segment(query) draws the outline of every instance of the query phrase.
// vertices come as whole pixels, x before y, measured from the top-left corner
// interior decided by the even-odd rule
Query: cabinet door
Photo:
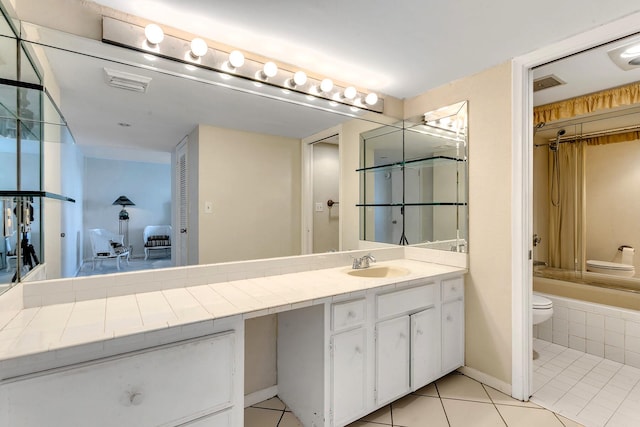
[[[6,405],[9,421],[8,425],[26,427],[56,426],[139,427],[172,426],[231,407],[233,403],[235,335],[231,332],[211,337],[112,358],[99,362],[85,364],[79,367],[62,368],[51,373],[16,380],[5,384],[7,400],[0,401],[0,408]]]
[[[440,317],[438,307],[433,307],[411,315],[411,387],[414,391],[438,378],[441,370]]]
[[[366,337],[364,328],[358,328],[353,330],[337,334],[332,337],[331,369],[333,425],[342,425],[364,415],[366,406]]]
[[[404,316],[377,323],[376,330],[376,405],[384,404],[410,391],[409,370],[409,335],[410,331],[409,316]]]
[[[464,365],[464,300],[456,300],[442,304],[442,370],[444,374]]]

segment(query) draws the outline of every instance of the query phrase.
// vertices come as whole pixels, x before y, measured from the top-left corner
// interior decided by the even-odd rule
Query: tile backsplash
[[[640,369],[640,312],[636,311],[587,302],[545,294],[540,294],[552,300],[554,313],[552,318],[533,327],[533,337],[540,339],[635,367]]]

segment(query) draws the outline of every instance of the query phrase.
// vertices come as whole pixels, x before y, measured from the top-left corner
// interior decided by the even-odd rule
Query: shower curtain
[[[581,271],[584,261],[584,199],[585,190],[584,185],[584,149],[585,145],[579,142],[558,143],[557,153],[549,152],[549,193],[550,197],[549,206],[549,265],[553,267],[576,271]],[[554,155],[557,155],[557,165],[554,167]],[[556,166],[559,172],[555,171]]]

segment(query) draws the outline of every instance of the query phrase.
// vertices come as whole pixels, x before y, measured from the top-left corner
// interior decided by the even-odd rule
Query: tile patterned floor
[[[533,393],[531,401],[583,424],[588,427],[627,427],[640,426],[640,369],[537,339],[533,339],[533,347],[539,354],[539,358],[534,360]]]
[[[581,425],[530,402],[521,402],[461,374],[455,372],[353,423],[349,427],[380,427],[387,426],[410,427],[491,427],[495,426],[520,427],[580,427]],[[277,397],[245,409],[245,427],[298,427],[302,425]]]

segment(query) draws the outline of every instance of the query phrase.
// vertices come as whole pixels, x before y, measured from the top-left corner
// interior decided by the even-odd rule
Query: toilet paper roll
[[[621,260],[622,264],[633,265],[633,261],[634,253],[635,252],[634,248],[626,247],[625,246],[622,250],[622,255]]]

